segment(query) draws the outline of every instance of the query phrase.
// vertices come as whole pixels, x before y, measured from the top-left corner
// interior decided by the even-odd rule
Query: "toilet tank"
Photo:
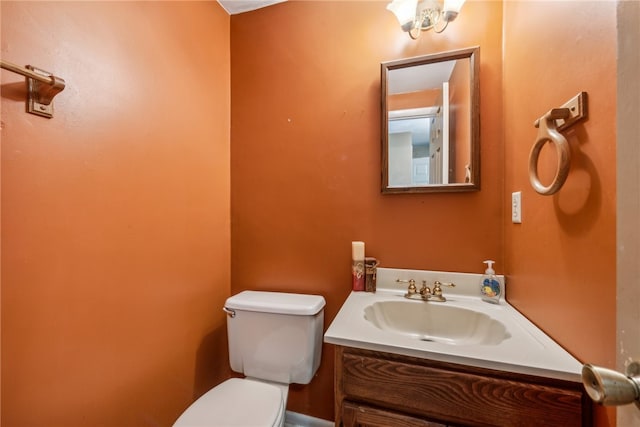
[[[254,378],[282,383],[308,384],[320,365],[325,301],[323,296],[274,292],[252,291],[244,291],[227,299],[224,310],[228,312],[227,323],[230,365],[232,370]]]

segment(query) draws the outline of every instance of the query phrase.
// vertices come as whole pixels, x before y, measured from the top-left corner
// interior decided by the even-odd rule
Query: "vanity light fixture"
[[[441,33],[448,25],[448,23],[456,19],[465,0],[444,0],[443,4],[438,0],[394,0],[387,5],[387,9],[394,13],[400,24],[403,31],[408,32],[412,39],[416,39],[420,36],[421,32],[432,29],[437,33]]]

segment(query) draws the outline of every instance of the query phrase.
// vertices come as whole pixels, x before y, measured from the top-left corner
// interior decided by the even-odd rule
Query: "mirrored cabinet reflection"
[[[480,189],[479,129],[479,51],[478,47],[381,63],[382,113],[382,193],[448,192],[475,191]]]

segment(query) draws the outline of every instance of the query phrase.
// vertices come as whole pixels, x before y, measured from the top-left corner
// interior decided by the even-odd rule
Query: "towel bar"
[[[0,67],[26,77],[28,84],[28,93],[27,108],[28,112],[34,114],[49,118],[53,117],[53,106],[52,102],[54,97],[65,88],[65,80],[55,76],[48,72],[29,65],[24,68],[10,62],[4,60],[0,60]]]

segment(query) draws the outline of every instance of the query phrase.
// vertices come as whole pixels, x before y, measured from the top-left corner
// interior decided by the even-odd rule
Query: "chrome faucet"
[[[433,291],[427,285],[427,281],[423,279],[420,290],[417,289],[415,280],[413,279],[406,280],[396,279],[396,283],[408,283],[407,293],[403,296],[408,299],[421,299],[425,301],[445,302],[447,298],[443,297],[442,286],[451,287],[455,287],[455,283],[443,283],[439,281],[434,281]]]

